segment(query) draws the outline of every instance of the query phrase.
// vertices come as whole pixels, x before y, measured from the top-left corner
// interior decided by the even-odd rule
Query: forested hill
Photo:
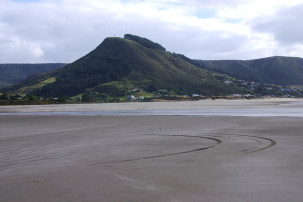
[[[17,83],[27,78],[28,77],[33,75],[52,71],[59,68],[64,66],[66,64],[60,63],[45,63],[43,64],[0,64],[0,88],[3,88]]]
[[[211,70],[227,74],[240,79],[255,81],[262,83],[270,83],[283,86],[290,85],[303,85],[303,58],[293,57],[287,57],[277,56],[273,57],[251,60],[193,60],[202,67]]]
[[[106,39],[94,50],[85,56],[74,62],[49,74],[42,77],[30,79],[8,89],[5,89],[6,92],[19,93],[19,94],[30,93],[44,97],[76,96],[88,91],[98,94],[105,94],[111,97],[122,97],[132,92],[132,89],[141,89],[147,92],[154,92],[158,89],[166,90],[181,95],[195,93],[203,95],[218,95],[243,91],[240,88],[227,86],[223,82],[229,78],[198,67],[185,60],[182,55],[174,54],[166,51],[161,45],[141,37],[127,34],[124,38],[111,37]]]

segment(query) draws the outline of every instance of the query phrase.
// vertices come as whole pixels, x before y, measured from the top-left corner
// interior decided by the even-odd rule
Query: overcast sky
[[[278,55],[303,57],[303,0],[0,0],[0,63],[72,62],[91,51],[102,42],[105,38],[114,36],[123,37],[124,34],[128,33],[147,38],[162,45],[169,51],[183,54],[194,59],[253,59]]]

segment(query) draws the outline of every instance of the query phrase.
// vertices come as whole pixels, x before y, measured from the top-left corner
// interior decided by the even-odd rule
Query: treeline
[[[25,96],[17,95],[0,94],[0,105],[34,105],[53,104],[60,104],[68,102],[66,97],[54,98],[48,98],[44,99],[31,94]]]

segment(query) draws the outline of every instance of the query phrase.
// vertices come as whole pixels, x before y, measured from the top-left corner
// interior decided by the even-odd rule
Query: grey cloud
[[[183,54],[189,57],[199,59],[249,59],[261,56],[268,56],[268,50],[258,50],[254,49],[250,38],[246,34],[242,35],[233,30],[228,30],[228,28],[221,29],[218,25],[214,25],[210,31],[197,23],[193,25],[192,23],[186,24],[173,19],[166,20],[165,15],[157,17],[157,15],[145,15],[139,12],[119,9],[110,9],[105,6],[101,8],[96,8],[89,4],[88,11],[79,5],[75,5],[68,1],[52,3],[16,4],[10,4],[8,0],[0,0],[6,3],[4,7],[0,7],[0,63],[11,62],[72,62],[88,53],[101,43],[106,37],[115,36],[122,36],[127,33],[134,34],[147,38],[161,44],[169,51]],[[271,26],[265,25],[264,18],[254,24],[254,29],[258,31],[270,32],[274,31],[279,24],[274,18],[266,20],[272,26],[269,30],[265,30]],[[208,0],[201,2],[202,1],[189,0],[191,3],[199,5],[206,4],[212,4],[213,1]],[[214,2],[223,5],[228,1],[217,0]],[[234,1],[236,4],[243,1]],[[299,13],[294,16],[302,15]],[[279,36],[280,40],[284,38]],[[297,42],[302,39],[296,39]],[[292,13],[285,12],[289,15]]]
[[[273,16],[268,18],[261,18],[257,19],[255,23],[253,25],[253,29],[257,31],[271,33],[279,43],[286,45],[303,44],[303,27],[301,24],[301,22],[303,18],[303,5],[298,5],[293,7],[282,10],[278,12]]]
[[[86,15],[81,14],[77,7],[72,8],[64,7],[60,7],[60,5],[53,5],[49,9],[49,5],[39,4],[26,5],[18,6],[1,14],[0,15],[0,28],[2,35],[0,33],[0,40],[5,42],[0,44],[0,51],[1,57],[0,62],[23,62],[27,61],[40,62],[72,62],[85,54],[94,48],[107,36],[111,36],[108,30],[113,30],[109,26],[111,22],[110,17],[108,13],[100,13],[96,16]],[[33,44],[39,44],[45,54],[38,56],[31,53]]]

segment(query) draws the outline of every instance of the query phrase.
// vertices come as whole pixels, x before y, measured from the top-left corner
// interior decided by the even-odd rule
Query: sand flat
[[[161,116],[23,116],[12,115],[0,117],[0,201],[7,201],[196,201],[301,201],[303,197],[303,135],[303,119],[287,117],[245,117]],[[253,108],[266,107],[294,107],[288,101],[277,100],[248,106]],[[149,105],[150,109],[169,106],[195,108],[191,104],[196,102],[156,104]],[[200,104],[207,107],[239,107],[240,103],[220,103],[216,105]],[[68,106],[67,110],[83,110],[96,105]],[[126,109],[119,104],[114,106],[104,104],[101,109]],[[37,110],[45,109],[42,106],[25,106],[24,111]],[[125,103],[133,109],[141,109],[141,104]],[[56,105],[58,112],[67,106]],[[242,104],[242,107],[252,103],[249,101]]]

